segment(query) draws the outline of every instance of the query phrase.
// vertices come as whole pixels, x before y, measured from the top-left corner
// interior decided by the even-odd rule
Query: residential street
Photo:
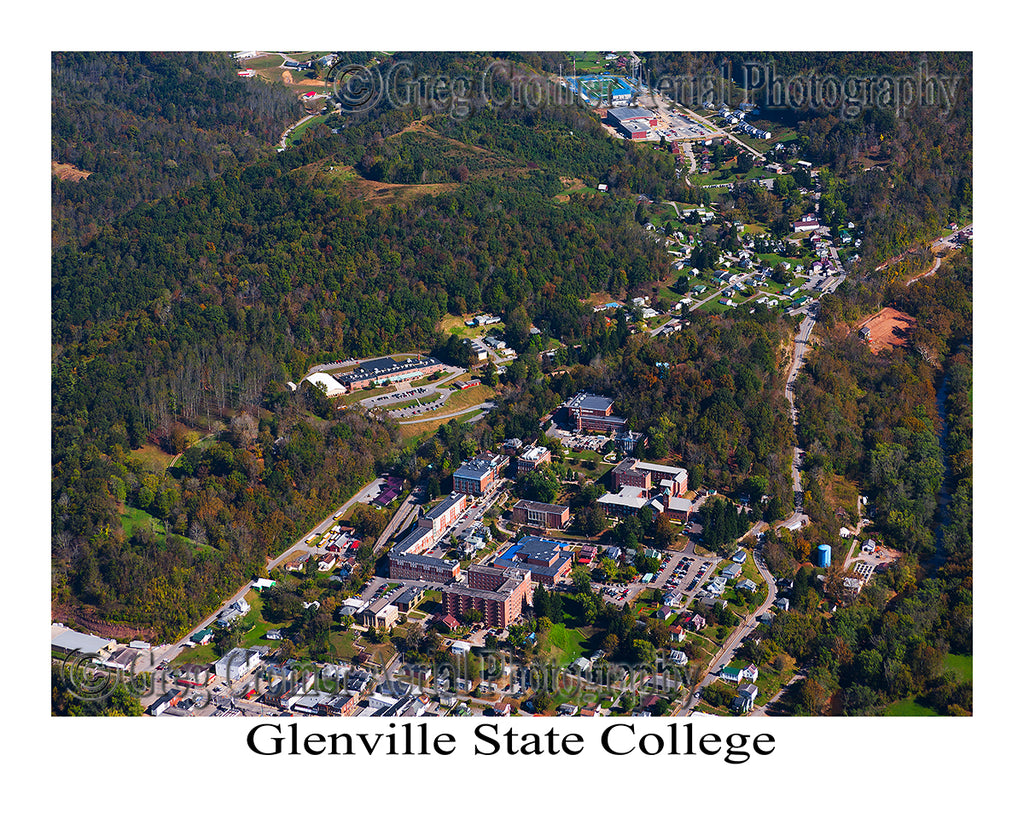
[[[767,595],[765,601],[753,612],[747,616],[728,638],[719,652],[713,657],[706,675],[691,691],[690,695],[678,705],[672,715],[689,714],[695,703],[693,692],[701,689],[711,683],[721,668],[730,664],[737,650],[742,643],[757,627],[759,618],[773,606],[778,590],[775,580],[764,563],[759,545],[752,550],[752,557],[758,570],[767,587]],[[767,524],[760,520],[747,534],[758,535],[767,528]]]

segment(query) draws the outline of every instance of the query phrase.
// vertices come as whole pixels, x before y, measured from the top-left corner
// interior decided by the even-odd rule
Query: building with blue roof
[[[545,585],[553,585],[569,575],[573,561],[573,545],[568,543],[534,536],[525,536],[511,546],[494,561],[495,567],[528,569],[534,578]]]

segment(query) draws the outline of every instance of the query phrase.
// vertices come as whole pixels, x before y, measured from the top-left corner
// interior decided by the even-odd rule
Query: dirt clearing
[[[70,164],[56,162],[51,160],[51,174],[65,181],[80,181],[90,176],[92,172],[81,170]]]
[[[866,339],[872,352],[876,354],[891,349],[896,346],[904,346],[907,342],[910,331],[916,323],[912,317],[900,311],[887,307],[863,321],[855,327],[858,333],[863,333],[864,327],[870,332]]]

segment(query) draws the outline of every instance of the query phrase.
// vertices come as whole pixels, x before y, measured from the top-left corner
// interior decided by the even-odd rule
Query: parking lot
[[[586,450],[599,452],[611,438],[600,435],[583,435],[556,429],[549,432],[551,436],[560,438],[565,446],[574,450]]]

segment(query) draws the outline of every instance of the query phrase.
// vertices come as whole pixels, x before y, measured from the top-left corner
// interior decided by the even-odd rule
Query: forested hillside
[[[262,82],[240,80],[230,56],[219,53],[99,53],[61,52],[51,55],[52,109],[52,160],[74,166],[91,175],[80,181],[52,179],[53,239],[55,246],[93,236],[102,225],[140,202],[156,199],[250,162],[266,152],[288,124],[302,115],[294,92]]]

